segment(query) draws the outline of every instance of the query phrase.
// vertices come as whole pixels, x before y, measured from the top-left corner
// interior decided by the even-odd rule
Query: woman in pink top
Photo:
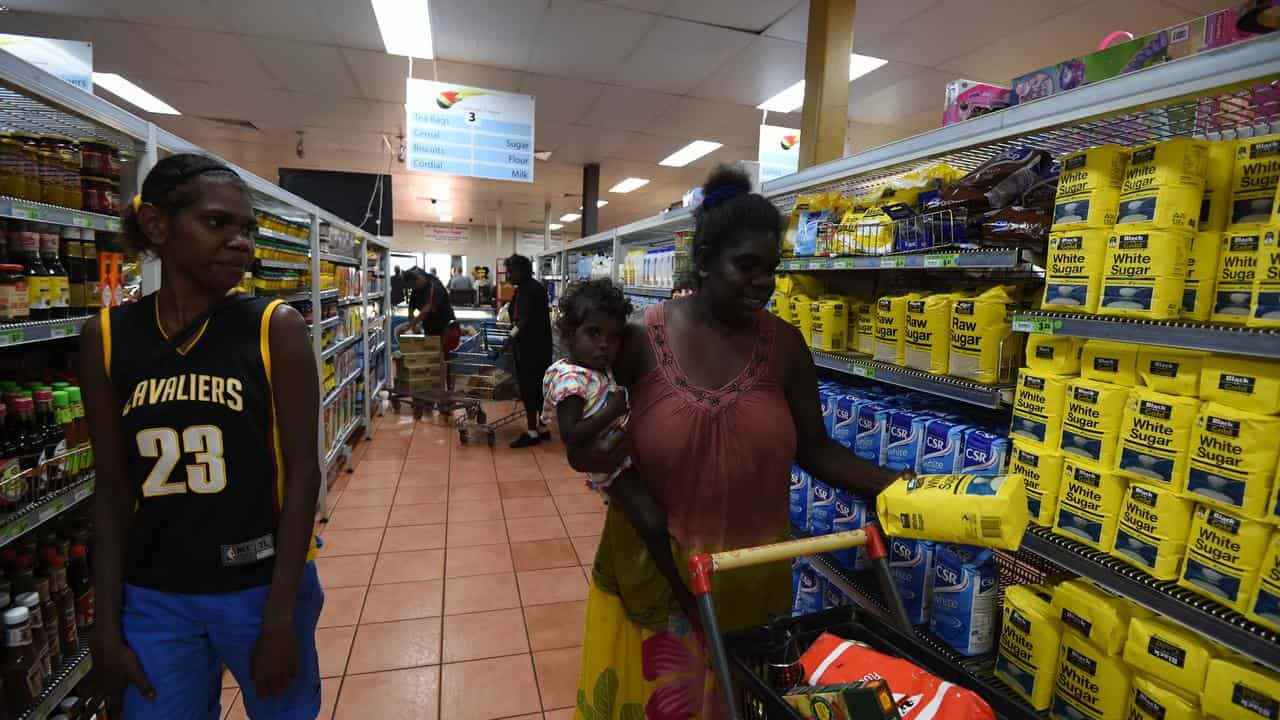
[[[609,472],[629,453],[636,468],[620,475],[608,490],[612,499],[594,564],[575,719],[659,720],[721,717],[712,674],[707,666],[685,570],[689,554],[764,544],[785,538],[789,531],[789,473],[793,462],[828,484],[871,498],[896,477],[861,460],[826,436],[819,405],[816,374],[809,351],[799,331],[764,310],[774,290],[774,273],[779,262],[783,217],[769,201],[751,192],[749,179],[737,169],[719,168],[706,183],[693,243],[698,292],[648,309],[642,326],[629,326],[615,371],[618,383],[630,387],[632,405],[625,443],[606,433],[595,446],[570,450],[570,462],[582,472]],[[790,565],[779,564],[716,575],[715,602],[724,631],[757,624],[789,614],[791,600]]]

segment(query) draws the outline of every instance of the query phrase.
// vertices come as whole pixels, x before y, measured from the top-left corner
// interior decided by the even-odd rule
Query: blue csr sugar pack
[[[939,544],[935,550],[935,573],[932,614],[930,618],[930,630],[958,653],[968,656],[983,654],[991,651],[996,637],[997,625],[998,572],[993,554],[990,550],[961,545]]]
[[[837,399],[842,395],[841,390],[837,387],[833,385],[825,385],[819,385],[819,399],[823,417],[824,423],[828,436],[832,436],[833,428],[834,413]]]
[[[841,489],[833,489],[834,497],[834,512],[831,532],[841,532],[860,529],[870,522],[874,520],[874,503],[869,503],[861,498]],[[859,547],[835,551],[831,555],[846,568],[861,570],[871,566],[864,547]]]
[[[793,605],[792,616],[804,615],[819,612],[824,608],[826,579],[815,570],[806,559],[800,558],[795,560],[792,567],[793,575]]]
[[[798,466],[792,466],[790,477],[790,498],[789,502],[791,523],[793,527],[803,530],[808,529],[809,506],[810,498],[809,475]]]
[[[843,607],[851,604],[848,597],[845,594],[837,585],[828,581],[823,583],[823,609],[826,610],[834,608]]]
[[[897,471],[913,469],[924,437],[926,424],[936,416],[930,414],[913,410],[896,410],[891,412],[885,429],[887,441],[884,445],[885,467]]]
[[[861,404],[857,412],[857,430],[855,438],[854,452],[857,457],[882,467],[885,460],[882,449],[883,445],[884,432],[891,409],[888,405],[879,402]]]
[[[890,537],[889,564],[890,572],[902,598],[911,625],[922,625],[930,622],[935,576],[935,542],[929,541]]]
[[[830,436],[841,445],[852,450],[855,443],[857,428],[857,415],[859,408],[866,402],[854,395],[844,394],[835,399]]]
[[[806,530],[811,535],[822,535],[829,534],[834,531],[836,510],[835,504],[836,490],[816,478],[809,476],[809,503],[808,520]]]
[[[916,459],[915,470],[916,474],[954,474],[959,467],[964,433],[972,428],[948,417],[931,419],[926,426],[923,440]]]
[[[998,475],[1003,473],[1006,467],[1010,444],[1008,438],[984,430],[971,428],[965,432],[959,466],[955,470],[956,474],[975,475]]]

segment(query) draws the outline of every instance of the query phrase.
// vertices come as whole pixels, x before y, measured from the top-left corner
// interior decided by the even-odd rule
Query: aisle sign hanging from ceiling
[[[800,130],[762,124],[760,127],[758,159],[760,164],[760,181],[763,182],[797,172],[799,155],[800,137]]]
[[[408,78],[407,83],[407,143],[405,164],[409,171],[524,182],[534,182],[534,133],[535,99],[531,96],[446,83]]]

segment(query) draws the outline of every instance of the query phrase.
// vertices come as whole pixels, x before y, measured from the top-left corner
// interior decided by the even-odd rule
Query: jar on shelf
[[[121,208],[121,202],[119,188],[119,182],[105,178],[85,176],[81,180],[81,185],[83,192],[83,209],[97,213],[112,215],[119,215]]]
[[[64,203],[64,189],[61,172],[61,158],[56,152],[46,149],[40,149],[38,153],[38,172],[40,192],[40,202],[61,207]]]
[[[83,192],[81,184],[80,167],[79,159],[64,158],[61,170],[61,177],[63,186],[64,206],[74,210],[83,210]]]
[[[89,139],[85,139],[80,142],[81,153],[80,174],[92,177],[99,177],[118,181],[120,177],[120,154],[118,150],[109,144]]]
[[[29,302],[27,280],[22,266],[17,264],[0,264],[0,322],[25,322],[29,320]]]
[[[10,137],[20,145],[21,165],[20,172],[24,187],[17,197],[31,201],[41,201],[40,166],[40,152],[35,135],[22,133],[13,133]]]

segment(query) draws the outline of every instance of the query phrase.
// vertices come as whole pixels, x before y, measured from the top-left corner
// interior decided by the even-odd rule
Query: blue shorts
[[[135,652],[156,692],[156,698],[149,702],[130,684],[125,692],[123,714],[124,720],[219,720],[222,666],[227,666],[240,685],[246,710],[253,720],[315,720],[321,707],[321,688],[315,633],[324,598],[314,562],[305,566],[295,610],[300,672],[284,696],[266,700],[257,698],[251,674],[251,659],[267,601],[269,585],[226,594],[186,594],[163,592],[126,584],[123,593],[123,630],[125,642]]]

